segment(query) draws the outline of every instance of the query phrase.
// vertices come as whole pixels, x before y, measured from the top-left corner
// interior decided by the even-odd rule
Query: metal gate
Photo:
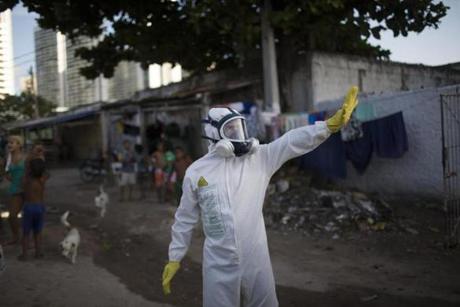
[[[444,195],[444,207],[446,215],[446,242],[450,248],[459,244],[460,232],[460,153],[460,93],[448,95],[441,95],[441,112],[442,132],[443,154]]]

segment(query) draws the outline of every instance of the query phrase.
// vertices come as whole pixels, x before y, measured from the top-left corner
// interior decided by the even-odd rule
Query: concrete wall
[[[455,92],[456,86],[405,92],[400,93],[370,96],[363,95],[359,96],[360,103],[367,103],[374,104],[377,116],[383,117],[402,110],[408,137],[409,149],[401,159],[387,159],[379,158],[374,154],[368,168],[362,176],[357,173],[349,161],[347,164],[347,178],[337,182],[346,187],[353,187],[368,192],[377,192],[388,198],[400,196],[409,196],[441,198],[443,194],[442,145],[441,134],[440,95]],[[325,109],[334,110],[340,105],[342,101],[333,101],[317,104],[318,109]]]
[[[455,84],[460,84],[460,71],[456,71],[448,68],[431,67],[420,65],[413,65],[393,62],[379,61],[368,58],[341,54],[319,53],[312,53],[311,58],[313,101],[316,102],[339,98],[345,94],[350,85],[358,85],[363,93],[378,94],[384,92],[393,92],[437,87]]]

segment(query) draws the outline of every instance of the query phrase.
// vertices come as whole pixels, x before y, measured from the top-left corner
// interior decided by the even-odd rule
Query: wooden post
[[[280,102],[278,78],[276,59],[276,53],[273,28],[271,26],[269,19],[269,15],[271,11],[271,0],[265,0],[262,12],[262,18],[261,22],[262,30],[262,44],[263,62],[264,84],[264,106],[265,110],[278,114],[280,113]]]
[[[109,133],[110,115],[109,111],[103,109],[100,113],[100,123],[101,129],[102,149],[102,153],[104,157],[109,154]]]

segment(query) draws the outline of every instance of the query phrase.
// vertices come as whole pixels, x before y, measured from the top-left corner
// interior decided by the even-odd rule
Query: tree
[[[100,39],[99,43],[93,47],[77,49],[78,56],[89,61],[90,65],[80,70],[87,78],[94,78],[102,74],[106,77],[113,76],[114,67],[122,60],[139,61],[145,69],[149,64],[166,62],[179,63],[189,72],[202,72],[207,70],[249,65],[252,59],[260,57],[260,17],[263,0],[204,0],[162,1],[144,0],[137,1],[125,0],[112,1],[100,0],[68,0],[64,1],[46,0],[22,0],[23,5],[39,15],[38,22],[42,28],[58,30],[72,38],[82,35]],[[368,44],[368,39],[372,36],[379,40],[382,31],[389,30],[396,36],[422,32],[427,27],[437,27],[449,8],[441,2],[430,0],[273,0],[271,20],[278,42],[287,41],[296,52],[312,50],[337,51],[388,59],[390,51]],[[20,0],[5,0],[0,2],[0,11],[15,6]]]
[[[0,100],[0,124],[18,120],[25,120],[34,118],[35,112],[35,104],[39,105],[38,106],[38,114],[41,116],[48,116],[53,114],[53,111],[56,106],[52,103],[39,96],[35,96],[29,93],[23,92],[20,96],[7,95]]]

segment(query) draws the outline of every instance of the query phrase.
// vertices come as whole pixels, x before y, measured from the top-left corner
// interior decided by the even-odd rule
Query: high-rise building
[[[124,61],[119,63],[115,69],[113,77],[109,81],[109,101],[114,101],[122,99],[127,99],[133,96],[135,92],[143,89],[148,88],[148,78],[147,71],[142,69],[139,63],[133,62]]]
[[[89,47],[95,43],[92,39],[85,37],[80,37],[73,40],[66,39],[66,53],[67,57],[66,76],[67,93],[66,96],[66,106],[69,107],[100,101],[108,101],[108,80],[104,78],[100,77],[93,80],[86,79],[85,77],[80,74],[80,69],[88,65],[86,61],[76,56],[75,52],[78,48],[85,47]]]
[[[14,95],[15,91],[14,86],[14,69],[13,48],[12,23],[11,10],[6,10],[0,14],[0,96],[7,94]]]
[[[37,29],[34,34],[35,46],[36,76],[37,90],[37,94],[59,106],[61,103],[61,90],[59,82],[58,65],[57,33],[51,30]]]
[[[73,40],[68,39],[63,35],[49,30],[37,29],[35,33],[35,42],[37,69],[37,82],[38,94],[49,100],[54,101],[61,110],[76,106],[100,101],[111,102],[132,97],[138,91],[151,87],[166,85],[172,82],[181,81],[181,69],[179,64],[174,67],[167,63],[162,65],[158,75],[151,70],[147,71],[142,69],[138,63],[125,61],[119,63],[115,69],[113,77],[109,79],[99,77],[93,80],[88,80],[80,74],[80,69],[88,65],[86,61],[74,55],[77,48],[93,46],[97,41],[83,36]],[[155,81],[149,83],[149,77],[154,77]]]

